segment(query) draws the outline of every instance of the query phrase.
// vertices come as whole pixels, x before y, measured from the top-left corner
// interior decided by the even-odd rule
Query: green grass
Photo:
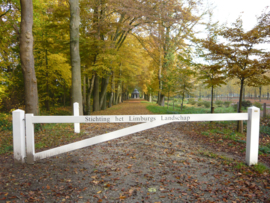
[[[210,151],[204,151],[202,150],[198,152],[203,156],[208,157],[221,161],[221,165],[222,164],[232,167],[232,169],[239,171],[245,174],[252,174],[252,171],[260,174],[265,173],[270,173],[270,169],[265,165],[263,163],[259,163],[251,167],[247,166],[244,162],[238,161],[228,157],[216,154]]]
[[[270,172],[269,168],[264,165],[265,164],[259,163],[255,165],[254,166],[254,170],[259,173],[261,174],[265,172],[269,172],[268,173]]]
[[[270,135],[270,127],[268,126],[262,126],[264,125],[260,126],[260,132],[265,134]]]
[[[83,132],[79,133],[74,133],[73,124],[60,123],[56,124],[52,123],[53,124],[35,124],[35,147],[36,149],[49,148],[54,147],[72,142],[74,140],[80,139],[81,136],[82,138]],[[0,154],[11,153],[13,150],[13,142],[12,131],[6,131],[0,135]],[[36,127],[39,126],[38,128]]]
[[[207,136],[209,136],[209,132],[203,132],[200,134]]]
[[[83,136],[83,132],[79,133],[74,133],[74,124],[66,123],[56,123],[58,124],[52,123],[48,123],[50,124],[43,124],[41,128],[35,134],[35,145],[36,149],[49,148],[54,147],[65,144],[70,143],[70,142],[79,138]]]
[[[244,170],[246,170],[247,166],[248,165],[246,165],[242,162],[238,162],[240,163],[237,163],[234,167],[238,170],[242,172]]]
[[[207,157],[213,158],[217,158],[218,156],[218,155],[212,152],[208,151],[199,151],[200,154]]]
[[[180,106],[177,105],[176,104],[174,110],[172,106],[167,107],[166,104],[164,107],[149,103],[149,104],[147,107],[147,109],[153,113],[158,114],[201,114],[210,113],[210,108],[195,107],[183,106],[182,112]],[[220,107],[215,109],[215,113],[231,113],[233,112],[233,108],[231,107],[227,108],[223,107]]]
[[[188,107],[184,106],[181,112],[180,107],[175,107],[175,109],[172,108],[174,107],[168,107],[170,108],[159,106],[155,104],[156,105],[148,105],[146,108],[153,113],[160,114],[191,114],[195,114],[206,113],[209,111],[207,110],[202,108]]]
[[[121,107],[115,106],[112,107],[107,109],[110,110],[117,110],[121,109]]]
[[[265,154],[270,154],[270,144],[266,145],[268,146],[262,146],[264,145],[259,146],[259,149],[260,153]]]

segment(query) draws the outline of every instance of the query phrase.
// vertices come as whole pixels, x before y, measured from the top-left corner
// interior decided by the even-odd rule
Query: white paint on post
[[[86,147],[104,142],[108,141],[128,135],[145,130],[159,126],[173,122],[173,121],[157,121],[153,122],[149,122],[126,128],[122,129],[112,132],[97,136],[80,141],[62,146],[48,150],[41,152],[35,154],[35,160],[43,159],[49,157],[57,155],[63,153]]]
[[[246,147],[246,162],[250,167],[250,165],[254,165],[258,163],[259,142],[260,118],[260,109],[256,107],[253,106],[248,108],[248,115],[247,128]]]
[[[76,101],[73,105],[73,110],[74,116],[79,116],[79,103],[77,102]],[[74,123],[74,133],[80,133],[80,123]]]
[[[25,113],[23,110],[19,110],[19,109],[12,112],[12,116],[13,134],[13,147],[14,159],[15,163],[25,163],[26,152],[25,149]]]
[[[27,156],[26,161],[29,164],[34,164],[35,158],[34,160],[35,150],[34,131],[34,125],[32,121],[34,114],[26,114],[26,158]]]

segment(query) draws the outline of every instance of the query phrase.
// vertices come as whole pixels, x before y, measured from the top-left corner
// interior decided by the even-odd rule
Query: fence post
[[[266,109],[267,111],[266,107],[266,103],[264,103],[263,108],[263,116],[265,119],[266,115]]]
[[[26,125],[26,162],[29,164],[34,164],[35,145],[34,136],[34,124],[32,123],[32,119],[34,115],[35,114],[26,114],[26,119],[25,117]]]
[[[248,108],[248,115],[247,128],[246,147],[246,162],[248,166],[253,165],[258,163],[258,159],[259,141],[260,121],[260,109],[256,107],[253,106]]]
[[[73,105],[73,112],[74,116],[79,116],[79,103],[75,102]],[[74,123],[74,133],[80,133],[80,123]]]
[[[12,112],[13,137],[13,146],[14,162],[17,163],[25,163],[25,162],[24,158],[26,157],[25,144],[25,120],[24,122],[25,116],[25,112],[22,110],[18,109]]]

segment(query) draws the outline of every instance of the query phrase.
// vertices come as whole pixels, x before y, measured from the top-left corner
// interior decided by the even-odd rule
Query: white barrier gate
[[[209,114],[180,114],[158,115],[130,115],[108,116],[78,116],[78,105],[74,102],[74,116],[35,116],[32,114],[27,114],[25,115],[23,110],[16,110],[12,112],[13,116],[13,140],[14,160],[18,163],[24,163],[26,158],[27,163],[32,164],[37,160],[42,159],[78,149],[118,138],[138,132],[166,124],[174,122],[208,121],[230,121],[247,120],[246,154],[246,163],[250,166],[258,163],[259,137],[260,109],[256,107],[252,107],[248,108],[248,113],[231,113]],[[80,130],[79,123],[109,123],[115,123],[130,122],[143,123],[134,126],[86,139],[62,146],[36,153],[35,154],[34,131],[34,124],[39,123],[74,123],[74,131],[79,134]]]

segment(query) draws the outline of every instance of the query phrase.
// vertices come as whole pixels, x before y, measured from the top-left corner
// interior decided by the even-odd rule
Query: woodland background
[[[149,100],[155,97],[159,105],[164,106],[165,95],[168,99],[172,97],[183,99],[192,97],[212,100],[212,105],[214,96],[218,99],[224,98],[228,100],[236,96],[240,104],[238,109],[240,113],[242,100],[249,98],[269,99],[270,82],[269,77],[269,50],[260,49],[260,44],[269,43],[269,9],[265,9],[259,17],[257,25],[249,31],[243,30],[241,18],[236,19],[234,24],[228,26],[222,25],[212,19],[213,9],[202,0],[127,0],[123,1],[115,0],[60,0],[56,1],[42,0],[33,0],[33,26],[32,35],[28,38],[33,40],[33,51],[29,53],[22,48],[24,42],[29,44],[27,35],[23,38],[23,12],[22,5],[28,6],[24,15],[28,15],[31,22],[31,4],[26,5],[25,1],[13,0],[0,0],[0,108],[3,113],[19,108],[37,114],[41,112],[50,112],[52,108],[58,107],[71,106],[73,102],[80,102],[81,114],[90,114],[94,111],[103,110],[129,98],[135,87],[139,90],[142,97]],[[28,56],[33,54],[33,67],[30,78],[26,76],[29,71],[24,71],[23,58]],[[30,86],[27,81],[37,86],[37,91],[30,92],[25,88]],[[36,107],[32,110],[26,106],[36,103]]]

